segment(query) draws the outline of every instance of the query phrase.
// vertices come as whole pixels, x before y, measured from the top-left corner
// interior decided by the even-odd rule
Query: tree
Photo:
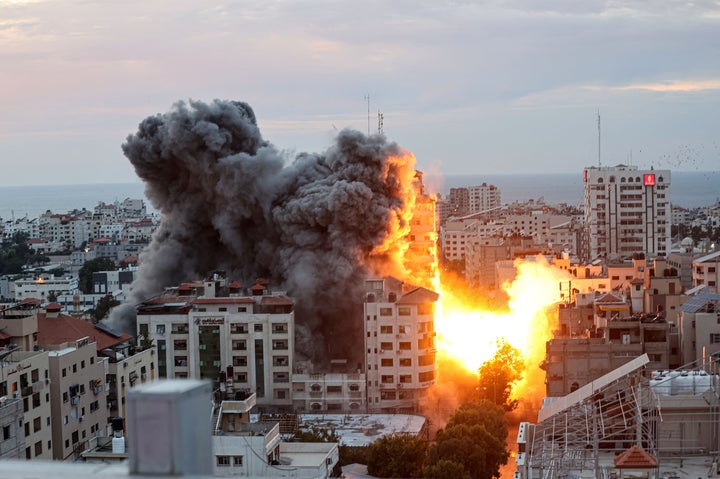
[[[29,263],[30,259],[34,254],[27,244],[28,235],[23,232],[16,232],[10,239],[4,239],[0,245],[0,275],[9,274],[15,274],[22,273],[24,266]]]
[[[110,295],[106,295],[98,300],[95,308],[90,311],[93,317],[96,322],[101,320],[107,317],[111,309],[115,306],[121,304]]]
[[[88,294],[92,293],[92,276],[94,272],[103,271],[114,271],[116,267],[114,262],[108,258],[101,257],[86,261],[78,272],[79,280],[79,288],[83,293]]]
[[[424,474],[426,478],[440,479],[451,477],[451,473],[458,474],[454,477],[486,479],[500,476],[500,466],[506,463],[509,456],[505,443],[507,436],[507,423],[504,416],[505,410],[491,401],[483,400],[478,402],[463,404],[453,415],[444,429],[438,431],[435,444],[429,448]]]
[[[479,370],[479,382],[478,389],[480,398],[488,400],[502,406],[508,411],[514,410],[517,406],[517,400],[510,400],[513,384],[519,380],[524,369],[524,363],[519,351],[503,340],[498,340],[496,353],[491,359],[482,364]]]
[[[427,441],[420,437],[402,434],[393,434],[384,436],[370,444],[368,452],[368,474],[376,477],[403,478],[411,478],[422,477],[423,466],[427,448]]]
[[[445,459],[441,459],[436,463],[425,468],[423,472],[423,477],[431,479],[472,479],[472,477],[465,469],[461,463]]]

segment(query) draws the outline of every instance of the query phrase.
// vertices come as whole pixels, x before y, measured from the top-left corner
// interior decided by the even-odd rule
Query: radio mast
[[[600,114],[598,108],[597,117],[598,141],[598,168],[602,167],[601,166],[601,119]]]

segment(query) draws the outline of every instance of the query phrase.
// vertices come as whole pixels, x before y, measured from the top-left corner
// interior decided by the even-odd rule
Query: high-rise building
[[[670,200],[670,170],[639,170],[636,166],[618,165],[614,167],[589,167],[584,169],[584,191],[585,233],[581,254],[586,261],[602,258],[615,257],[619,258],[630,257],[635,253],[644,253],[649,257],[668,255],[670,248],[671,209]]]
[[[471,213],[480,212],[501,206],[501,197],[500,190],[494,185],[489,185],[486,183],[482,183],[484,184],[468,187],[469,195],[469,205]]]
[[[366,292],[364,306],[366,374],[367,380],[367,408],[373,412],[414,412],[423,404],[425,392],[434,384],[436,375],[434,319],[435,303],[439,297],[437,293],[421,287],[412,287],[395,278],[388,277],[383,279],[371,279],[366,281]]]

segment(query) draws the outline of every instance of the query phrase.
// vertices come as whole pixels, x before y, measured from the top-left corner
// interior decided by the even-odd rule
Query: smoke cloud
[[[414,204],[414,157],[379,135],[367,136],[354,130],[341,130],[328,150],[320,154],[302,153],[291,159],[261,137],[253,110],[247,103],[216,100],[208,104],[199,101],[177,102],[170,111],[143,119],[136,133],[129,135],[122,149],[145,184],[147,197],[162,216],[158,230],[144,253],[128,306],[117,308],[110,320],[114,327],[135,334],[134,305],[180,282],[203,277],[213,270],[225,270],[230,278],[249,284],[259,277],[270,279],[271,287],[285,289],[296,302],[296,347],[299,355],[317,361],[340,356],[357,362],[362,355],[362,316],[359,312],[364,278],[402,271],[403,237],[408,232],[410,212]]]

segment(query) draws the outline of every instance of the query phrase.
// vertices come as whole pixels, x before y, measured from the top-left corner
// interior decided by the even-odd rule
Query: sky
[[[384,114],[384,135],[415,155],[419,170],[446,175],[580,172],[584,166],[625,164],[688,171],[720,170],[720,1],[490,0],[486,1],[396,0],[391,1],[269,0],[254,1],[166,0],[109,2],[96,0],[0,0],[0,186],[130,182],[139,181],[120,146],[145,117],[169,111],[177,101],[243,100],[254,108],[263,137],[292,159],[297,153],[326,151],[338,131],[346,127],[372,133],[378,132],[378,112]]]

